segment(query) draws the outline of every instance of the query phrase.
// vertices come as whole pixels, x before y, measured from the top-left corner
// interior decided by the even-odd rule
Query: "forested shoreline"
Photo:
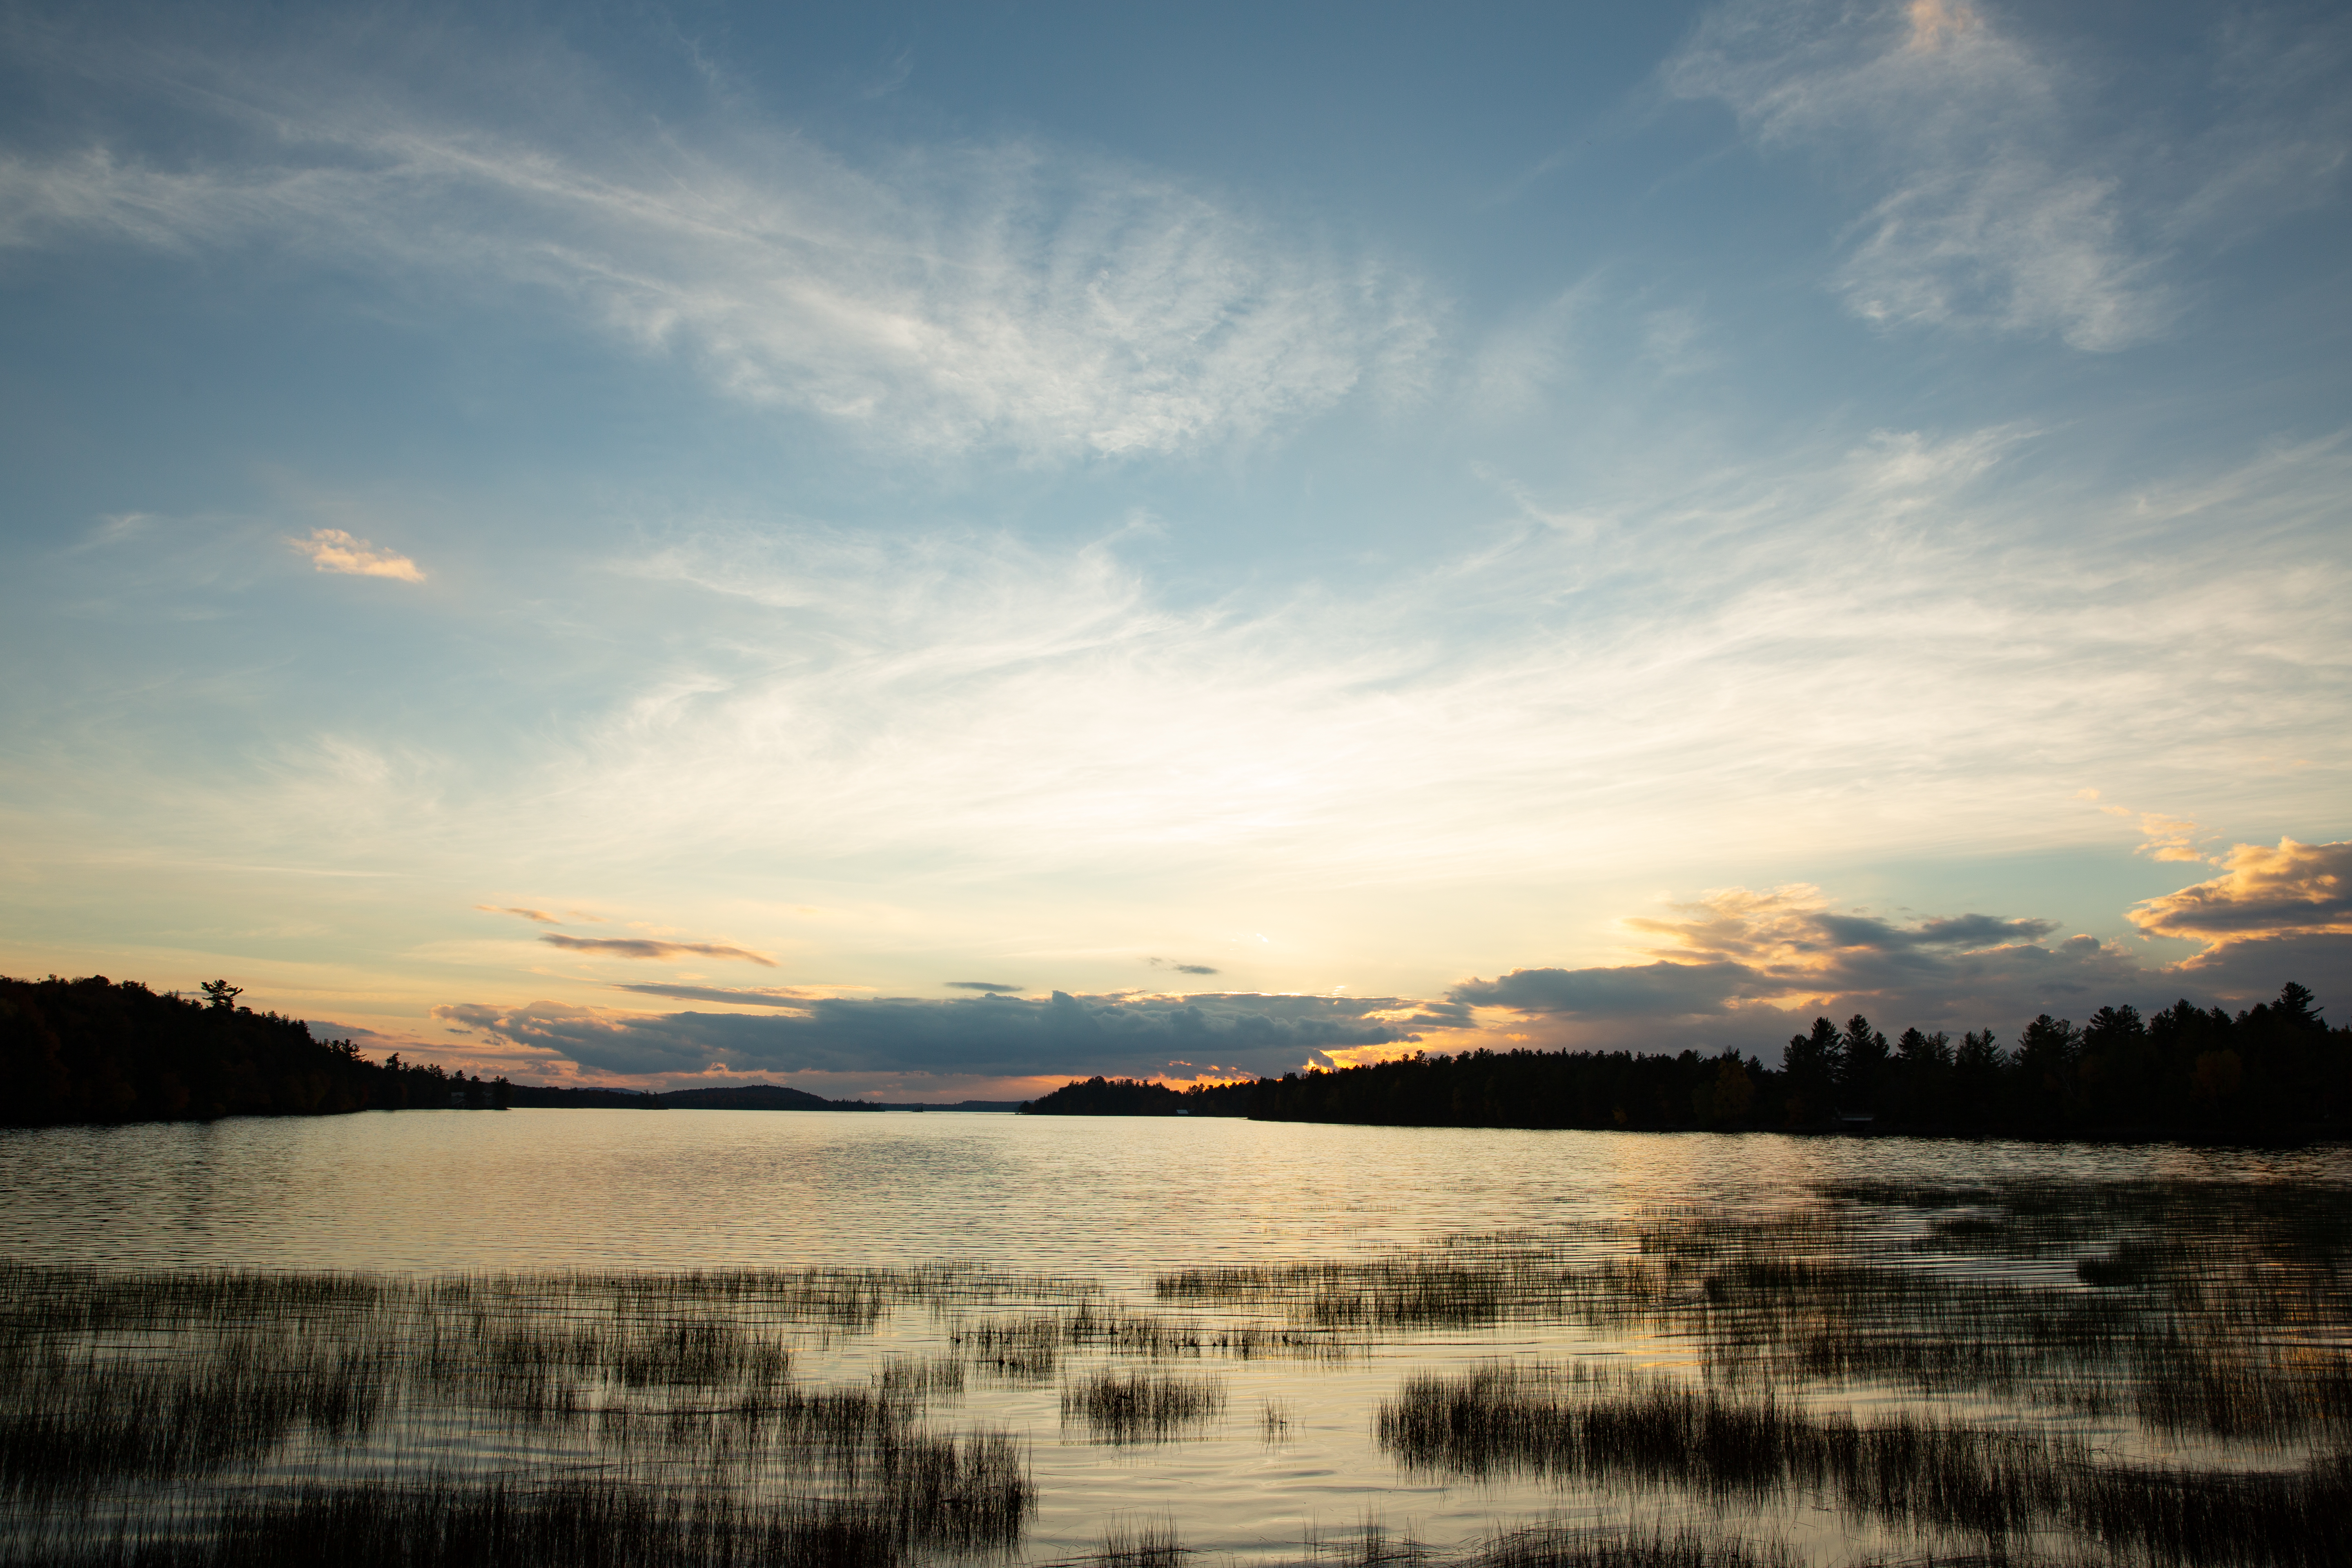
[[[1893,1041],[1860,1016],[1840,1026],[1825,1017],[1790,1041],[1778,1068],[1737,1051],[1663,1053],[1476,1050],[1176,1090],[1160,1083],[1098,1078],[1071,1083],[1021,1108],[1028,1114],[1187,1115],[1383,1125],[1675,1130],[1828,1130],[2042,1136],[2329,1137],[2352,1125],[2352,1028],[2328,1026],[2312,992],[2289,983],[2277,998],[2234,1015],[2181,1001],[2147,1018],[2128,1005],[2102,1007],[2082,1025],[2042,1014],[2004,1045],[1990,1029],[1950,1037],[1907,1028]],[[361,1054],[350,1040],[316,1040],[305,1022],[236,1005],[237,988],[215,981],[202,1001],[153,992],[137,982],[0,979],[0,1125],[26,1126],[456,1107],[699,1108],[866,1111],[911,1108],[833,1100],[780,1086],[718,1086],[661,1092],[520,1084]]]
[[[370,1110],[550,1108],[660,1110],[674,1107],[868,1111],[884,1106],[831,1100],[779,1086],[717,1086],[658,1093],[617,1089],[519,1084],[403,1060],[396,1052],[379,1063],[362,1055],[351,1040],[317,1040],[304,1021],[236,1005],[240,989],[220,980],[206,984],[201,1002],[100,976],[30,981],[0,976],[0,1126],[203,1120],[244,1115],[328,1115]]]
[[[381,1063],[363,1058],[351,1041],[318,1041],[303,1021],[236,1005],[239,989],[219,981],[206,984],[203,1001],[154,992],[140,983],[50,977],[37,982],[0,976],[0,1124],[31,1126],[81,1122],[199,1120],[237,1115],[320,1115],[378,1109],[464,1106],[485,1109],[507,1105],[514,1086],[391,1058]]]
[[[1190,1115],[1381,1125],[1586,1129],[1868,1131],[1965,1135],[2294,1137],[2339,1133],[2352,1112],[2352,1028],[2327,1026],[2312,992],[2290,982],[2274,1000],[2232,1015],[2181,1001],[2147,1018],[2128,1005],[2099,1008],[2084,1025],[2042,1014],[2005,1047],[1990,1029],[1952,1038],[1907,1028],[1894,1041],[1859,1015],[1841,1027],[1825,1017],[1790,1041],[1780,1068],[1734,1050],[1663,1054],[1482,1049],[1177,1090],[1160,1083],[1098,1078],[1069,1084],[1024,1107],[1026,1114]]]

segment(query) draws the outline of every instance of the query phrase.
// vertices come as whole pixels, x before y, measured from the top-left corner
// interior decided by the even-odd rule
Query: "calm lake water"
[[[753,1310],[803,1387],[877,1387],[893,1366],[939,1366],[920,1410],[927,1430],[1008,1433],[1024,1447],[1036,1505],[1010,1551],[1037,1563],[1097,1555],[1108,1532],[1150,1526],[1213,1558],[1275,1563],[1372,1525],[1447,1552],[1531,1522],[1725,1532],[1825,1563],[1969,1544],[1970,1530],[1807,1471],[1721,1473],[1545,1448],[1527,1433],[1645,1405],[1654,1437],[1661,1390],[1702,1393],[1864,1426],[1906,1412],[1957,1430],[2063,1436],[2064,1465],[2284,1475],[2345,1448],[2352,1367],[2340,1278],[2347,1152],[1333,1127],[1193,1120],[515,1110],[0,1132],[0,1258],[44,1268],[360,1271],[427,1282],[457,1273],[906,1270],[963,1265],[953,1288],[909,1285],[863,1321],[722,1304],[681,1312]],[[2017,1526],[2017,1548],[2089,1550],[2078,1500]],[[466,1440],[497,1462],[549,1463],[551,1436],[508,1442],[476,1419]],[[2168,1354],[2220,1391],[2185,1415],[2150,1392],[2184,1377]],[[339,1437],[357,1463],[402,1463],[397,1442]],[[1121,1377],[1163,1400],[1140,1414],[1101,1390]],[[1463,1409],[1501,1398],[1507,1418],[1464,1437]],[[2257,1293],[2184,1305],[2184,1280]],[[2228,1347],[2204,1345],[2215,1311],[2233,1323]],[[2060,1327],[1989,1329],[2025,1312]],[[1412,1421],[1443,1406],[1452,1436]]]

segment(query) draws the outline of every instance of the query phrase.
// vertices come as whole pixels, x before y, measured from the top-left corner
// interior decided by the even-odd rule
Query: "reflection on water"
[[[629,1540],[644,1562],[1024,1560],[1353,1562],[1476,1556],[1490,1567],[1596,1560],[1860,1562],[1958,1554],[2122,1562],[2332,1562],[2352,1557],[2352,1228],[2343,1154],[1195,1122],[681,1111],[446,1113],[0,1133],[0,1476],[14,1558],[48,1561],[131,1524],[163,1541],[195,1528],[315,1549],[322,1529],[364,1533],[399,1561],[425,1542],[493,1533],[518,1561],[575,1561],[569,1541]]]

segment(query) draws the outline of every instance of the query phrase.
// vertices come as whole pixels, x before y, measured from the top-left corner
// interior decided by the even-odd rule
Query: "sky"
[[[2296,980],[2352,1022],[2352,18],[2338,6],[2054,4],[738,5],[0,5],[0,973],[108,975],[184,992],[212,977],[362,1049],[544,1083],[771,1082],[887,1100],[1022,1097],[1094,1072],[1182,1082],[1473,1047],[1776,1051],[1817,1014],[1960,1032],[2118,1004],[2247,1006]]]

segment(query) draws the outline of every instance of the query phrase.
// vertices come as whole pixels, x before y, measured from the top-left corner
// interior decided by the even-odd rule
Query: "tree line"
[[[241,990],[224,980],[205,983],[202,1000],[153,992],[142,984],[94,976],[68,981],[52,976],[37,982],[0,976],[0,1124],[21,1125],[209,1119],[222,1116],[331,1114],[373,1108],[504,1107],[516,1091],[503,1077],[488,1079],[392,1058],[380,1064],[362,1057],[350,1040],[320,1041],[302,1021],[236,1005]]]
[[[389,1057],[380,1064],[362,1055],[350,1040],[317,1040],[305,1022],[237,1005],[242,989],[222,979],[203,984],[201,1001],[100,976],[68,980],[51,976],[42,982],[0,977],[0,1126],[194,1120],[239,1115],[315,1115],[376,1110],[463,1108],[667,1109],[671,1107],[859,1111],[910,1108],[825,1098],[774,1084],[708,1086],[656,1093],[626,1089],[517,1084]]]
[[[2290,982],[2274,1000],[2232,1015],[2181,1001],[2147,1017],[2130,1005],[2102,1006],[2081,1025],[2042,1013],[2004,1047],[1990,1028],[1951,1037],[1908,1028],[1892,1041],[1864,1015],[1839,1025],[1824,1017],[1790,1040],[1777,1068],[1733,1049],[1659,1054],[1483,1049],[1178,1090],[1141,1080],[1096,1079],[1069,1084],[1023,1107],[1030,1114],[1210,1115],[1384,1125],[1751,1130],[1853,1127],[1937,1133],[2269,1136],[2341,1128],[2352,1113],[2352,1027],[2328,1027],[2311,991]]]

